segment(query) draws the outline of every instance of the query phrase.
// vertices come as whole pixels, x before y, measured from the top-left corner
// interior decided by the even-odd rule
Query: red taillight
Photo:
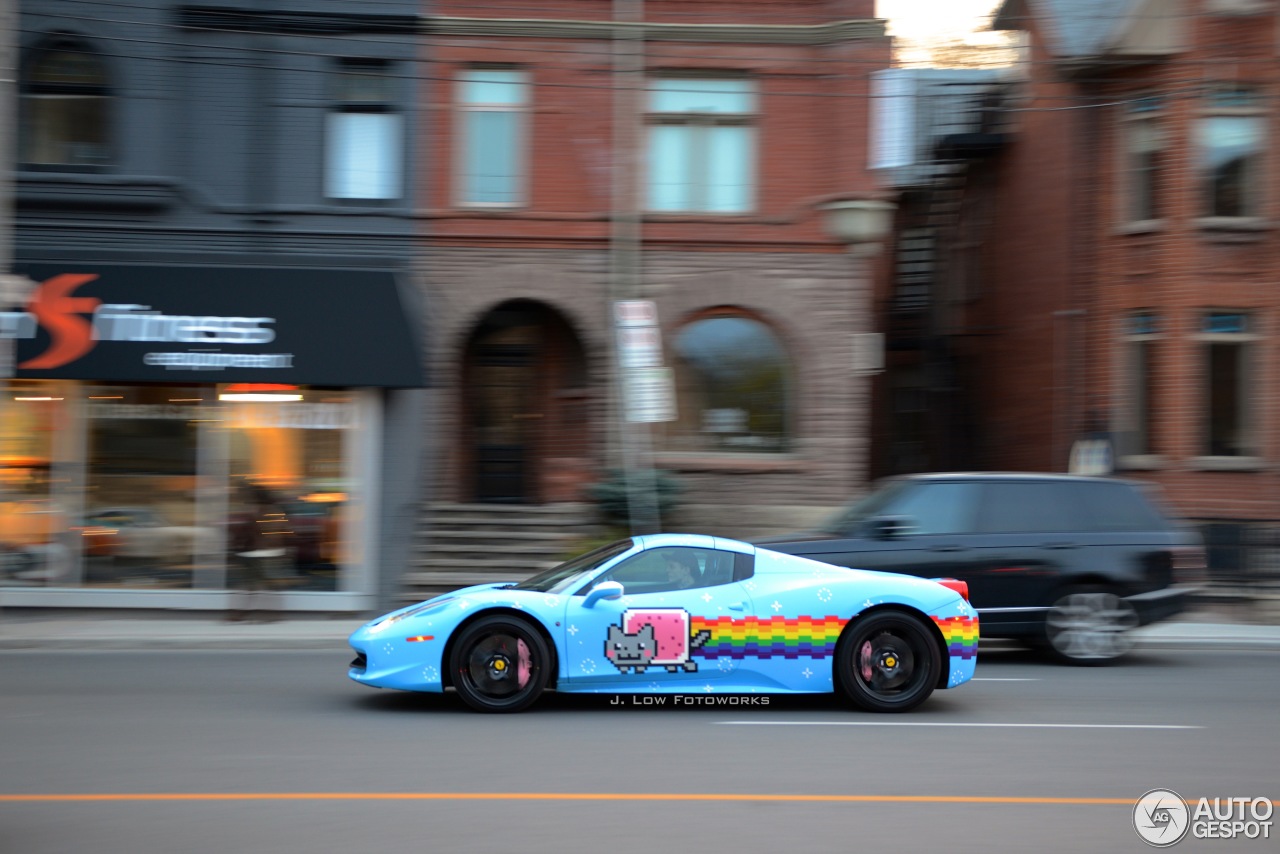
[[[969,601],[969,592],[967,582],[958,579],[950,578],[938,578],[933,580],[945,587],[959,594],[965,601]]]

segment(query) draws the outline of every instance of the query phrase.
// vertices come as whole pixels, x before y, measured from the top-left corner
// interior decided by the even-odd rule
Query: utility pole
[[[616,338],[613,349],[615,421],[619,430],[622,462],[632,534],[656,533],[660,528],[656,483],[648,423],[630,421],[629,376],[620,357],[614,308],[619,301],[642,298],[641,251],[641,206],[639,188],[639,116],[645,90],[644,21],[644,0],[613,0],[613,154],[608,323]]]
[[[7,310],[23,297],[17,279],[11,276],[13,262],[14,190],[14,172],[16,145],[17,52],[18,0],[0,0],[0,310]],[[12,377],[14,369],[16,338],[0,339],[0,378]]]

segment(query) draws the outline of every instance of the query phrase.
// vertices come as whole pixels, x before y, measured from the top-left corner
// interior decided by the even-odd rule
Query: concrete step
[[[504,557],[479,556],[465,559],[444,556],[420,557],[412,560],[411,569],[430,569],[446,571],[453,569],[460,571],[481,570],[504,570],[533,571],[557,565],[562,562],[555,558],[521,555],[513,555]]]
[[[419,531],[417,539],[423,542],[429,541],[442,543],[459,542],[471,542],[512,543],[533,545],[543,543],[564,542],[566,535],[579,536],[577,532],[539,530],[530,532],[504,530],[463,530],[436,526],[430,530]]]
[[[416,587],[429,586],[448,586],[452,589],[478,584],[505,582],[518,582],[537,574],[530,571],[473,571],[420,571],[407,574],[407,580]]]
[[[571,555],[578,541],[598,533],[594,506],[582,504],[533,505],[507,504],[433,503],[424,507],[410,563],[404,574],[402,600],[416,601],[473,584],[521,580],[558,564]]]

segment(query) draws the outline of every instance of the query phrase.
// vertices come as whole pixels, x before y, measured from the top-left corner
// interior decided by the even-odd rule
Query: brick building
[[[948,197],[936,220],[938,274],[932,327],[947,353],[944,368],[967,402],[974,435],[955,467],[1066,471],[1081,440],[1099,439],[1109,448],[1112,471],[1157,482],[1181,515],[1212,525],[1211,537],[1280,518],[1280,400],[1275,396],[1280,263],[1275,234],[1278,164],[1273,154],[1280,83],[1280,20],[1274,3],[1239,0],[1171,2],[1084,2],[1080,0],[1005,0],[994,26],[1022,33],[1022,61],[990,89],[1001,101],[974,99],[975,127],[991,131],[987,148],[941,152],[968,165],[935,187],[935,197]],[[1219,565],[1237,559],[1219,548]]]
[[[582,488],[622,461],[627,446],[680,480],[680,507],[662,528],[749,535],[806,521],[841,503],[866,481],[868,381],[854,372],[857,335],[869,331],[869,265],[827,234],[821,206],[841,196],[873,194],[876,185],[867,167],[868,84],[871,72],[888,66],[890,42],[870,0],[687,2],[680,0],[611,3],[565,0],[550,4],[495,0],[479,8],[464,2],[436,2],[427,21],[429,115],[418,158],[428,164],[418,277],[430,304],[435,382],[430,416],[439,451],[431,480],[436,501],[541,504],[582,500]],[[664,365],[673,370],[677,419],[653,424],[631,443],[622,442],[614,371],[614,300],[643,299],[655,303]]]

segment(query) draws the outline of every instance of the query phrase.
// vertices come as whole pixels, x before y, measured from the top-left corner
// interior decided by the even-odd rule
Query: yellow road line
[[[119,802],[210,801],[321,801],[344,800],[375,801],[462,801],[475,800],[498,801],[628,801],[735,802],[866,803],[894,803],[1036,805],[1133,806],[1135,798],[1016,797],[1012,796],[750,794],[720,793],[598,793],[478,792],[451,793],[447,792],[222,792],[194,793],[86,793],[0,794],[0,803],[29,802]],[[1280,801],[1272,801],[1273,805],[1280,806]]]

